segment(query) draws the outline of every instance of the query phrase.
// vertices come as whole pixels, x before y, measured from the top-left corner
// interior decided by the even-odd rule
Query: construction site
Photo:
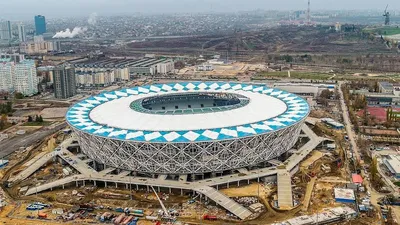
[[[333,222],[357,224],[355,217],[361,215],[365,224],[374,224],[380,219],[373,215],[372,211],[360,212],[354,202],[367,196],[365,188],[360,190],[358,185],[347,178],[352,174],[348,169],[346,155],[338,138],[344,139],[345,133],[326,126],[320,119],[308,117],[303,127],[299,137],[294,147],[286,156],[268,161],[269,166],[265,168],[244,168],[232,173],[220,175],[188,182],[182,175],[177,181],[159,175],[155,177],[140,175],[133,176],[130,172],[111,167],[100,169],[94,166],[93,162],[80,148],[75,133],[68,129],[51,136],[29,148],[15,153],[8,158],[9,162],[1,171],[4,193],[5,205],[1,213],[9,224],[34,224],[38,222],[51,224],[55,222],[87,224],[100,223],[129,224],[222,224],[236,222],[243,224],[273,224],[296,225],[306,218],[314,224],[315,218],[319,218],[319,224],[324,224],[323,214],[327,222]],[[342,201],[341,197],[335,195],[337,189],[351,189],[354,196],[354,200]]]

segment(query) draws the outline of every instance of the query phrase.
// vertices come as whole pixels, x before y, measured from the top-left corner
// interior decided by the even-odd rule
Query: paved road
[[[344,101],[344,98],[343,93],[341,89],[343,82],[339,82],[339,86],[338,91],[340,95],[340,99],[341,107],[343,115],[344,122],[346,127],[346,131],[349,138],[350,143],[354,152],[354,154],[358,162],[360,162],[360,166],[361,164],[361,160],[358,147],[355,140],[355,133],[352,129],[351,124],[352,126],[349,116],[349,112],[347,106]]]
[[[66,127],[66,123],[65,122],[57,126],[52,129],[49,129],[43,128],[33,133],[19,136],[16,136],[10,139],[6,139],[0,142],[0,158],[2,158],[8,156],[21,147],[27,147],[35,143],[39,140],[42,140],[49,135],[50,135]]]
[[[347,134],[349,138],[350,143],[352,146],[354,154],[358,162],[362,165],[358,147],[355,140],[355,133],[352,129],[351,126],[351,122],[349,118],[349,114],[347,106],[344,101],[344,98],[343,93],[341,89],[341,84],[342,86],[343,82],[339,82],[339,87],[340,101],[343,114],[343,117],[346,127]],[[371,197],[370,197],[372,205],[379,207],[377,203],[377,199],[386,195],[382,194],[381,194],[375,191],[371,186],[368,180],[364,178],[364,183],[366,186],[371,195]],[[394,209],[396,219],[400,218],[400,211],[398,206],[395,206]],[[362,175],[364,175],[363,170],[362,171]],[[390,184],[389,186],[393,189],[393,188]],[[397,188],[393,190],[396,192]],[[379,165],[378,168],[379,170]]]

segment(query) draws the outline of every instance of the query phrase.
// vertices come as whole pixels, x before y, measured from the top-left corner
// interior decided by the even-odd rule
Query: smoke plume
[[[75,27],[72,31],[68,28],[64,31],[60,31],[56,33],[53,37],[54,38],[73,38],[78,35],[82,34],[87,31],[87,28],[85,27]]]
[[[87,20],[88,24],[89,24],[93,26],[94,25],[97,23],[97,15],[98,17],[97,13],[92,13],[89,17],[88,22]]]

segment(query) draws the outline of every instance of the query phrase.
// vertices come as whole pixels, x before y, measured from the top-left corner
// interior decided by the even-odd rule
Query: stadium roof
[[[122,140],[156,142],[172,142],[176,143],[183,142],[197,142],[221,140],[225,140],[246,137],[273,132],[295,124],[304,119],[309,114],[309,107],[306,101],[296,95],[283,91],[259,85],[219,82],[184,82],[182,83],[158,84],[131,88],[117,91],[105,92],[82,101],[71,107],[67,113],[67,120],[70,125],[87,133],[103,137]],[[251,101],[242,107],[225,111],[194,114],[164,115],[145,113],[131,109],[130,105],[133,101],[143,98],[170,93],[186,93],[189,92],[212,92],[235,93],[245,96]]]

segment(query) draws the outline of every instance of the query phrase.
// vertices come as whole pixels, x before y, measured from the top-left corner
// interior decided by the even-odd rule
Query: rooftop
[[[390,166],[391,168],[388,169],[392,170],[394,170],[390,172],[398,174],[400,174],[400,157],[395,155],[390,155],[388,160],[387,158],[386,161]]]
[[[393,89],[393,84],[385,81],[381,81],[383,82],[379,82],[380,86],[385,89]]]
[[[334,190],[335,198],[341,199],[354,200],[355,200],[355,197],[354,190],[350,189],[339,188],[335,188]]]

